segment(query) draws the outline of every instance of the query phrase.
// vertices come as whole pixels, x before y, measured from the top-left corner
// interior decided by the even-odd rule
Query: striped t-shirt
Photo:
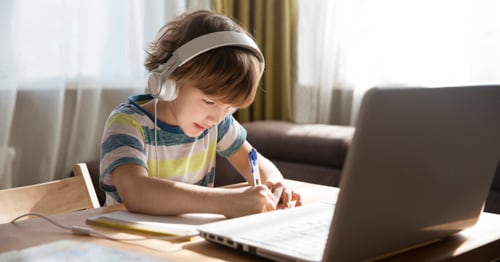
[[[188,137],[178,126],[171,126],[159,120],[157,122],[157,139],[155,144],[155,129],[154,116],[145,111],[140,105],[154,99],[148,94],[129,97],[128,104],[123,103],[117,106],[111,113],[106,122],[101,143],[100,170],[100,186],[112,199],[107,199],[107,203],[122,202],[113,183],[110,173],[114,168],[124,164],[136,164],[147,168],[149,176],[158,177],[186,183],[212,187],[215,179],[215,165],[216,153],[224,157],[228,157],[239,149],[246,139],[246,131],[230,114],[217,125],[206,130],[196,138]],[[159,163],[159,173],[156,167]]]

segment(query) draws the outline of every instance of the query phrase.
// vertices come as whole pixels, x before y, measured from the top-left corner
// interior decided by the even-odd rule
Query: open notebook
[[[210,241],[275,260],[284,261],[357,261],[381,257],[436,241],[475,224],[480,214],[491,184],[496,166],[500,159],[500,86],[471,86],[466,87],[432,88],[377,88],[369,90],[363,100],[354,137],[347,156],[336,204],[326,203],[255,215],[202,225],[198,229],[203,237]]]

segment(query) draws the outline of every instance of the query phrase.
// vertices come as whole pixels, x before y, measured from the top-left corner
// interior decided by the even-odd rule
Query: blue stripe
[[[217,141],[218,142],[222,139],[229,129],[229,128],[233,123],[234,119],[232,115],[229,115],[225,117],[222,122],[218,124],[218,128]]]
[[[116,113],[121,113],[131,115],[145,115],[145,111],[141,110],[142,108],[134,104],[120,104],[116,109]]]
[[[183,132],[179,133],[173,133],[169,130],[157,129],[157,146],[169,146],[176,145],[193,143],[209,134],[209,130],[204,130],[199,136],[195,138],[186,136]],[[143,126],[145,144],[155,145],[155,129],[150,128],[145,126]]]
[[[140,95],[129,96],[128,99],[129,103],[136,104],[143,104],[149,101],[155,99],[149,94],[138,94]]]
[[[143,95],[130,96],[129,99],[130,104],[136,108],[136,111],[140,111],[141,115],[146,115],[154,124],[155,120],[155,116],[144,109],[141,105],[153,99],[152,95],[146,94],[141,94]],[[174,133],[183,134],[183,132],[181,128],[174,126],[169,125],[157,119],[157,126],[161,129],[165,130],[171,133]]]
[[[213,186],[215,178],[215,168],[212,168],[203,178],[195,183],[194,183],[195,185],[206,186]]]
[[[131,136],[124,134],[116,134],[114,135],[110,135],[101,145],[101,156],[100,154],[101,160],[105,154],[110,152],[120,147],[124,146],[128,146],[138,150],[139,151],[144,153],[144,149],[142,143],[137,139]]]
[[[242,128],[241,128],[237,138],[235,140],[227,150],[217,152],[220,156],[225,157],[227,157],[231,155],[237,151],[242,145],[245,141],[247,132],[246,129]]]
[[[122,203],[121,197],[119,195],[117,191],[116,187],[108,185],[101,183],[99,183],[100,188],[104,191],[111,195],[118,203]]]
[[[129,157],[124,157],[116,160],[106,167],[100,175],[100,180],[101,180],[107,175],[115,168],[122,165],[129,164],[136,164],[144,167],[147,169],[146,163],[145,163],[141,160],[137,158]]]

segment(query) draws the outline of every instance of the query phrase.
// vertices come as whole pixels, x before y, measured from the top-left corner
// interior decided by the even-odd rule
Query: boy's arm
[[[162,179],[147,176],[147,172],[145,168],[139,165],[131,164],[120,166],[114,169],[111,173],[113,181],[124,204],[129,211],[156,215],[176,215],[186,213],[213,213],[222,214],[228,217],[235,217],[273,210],[275,209],[274,201],[274,197],[270,190],[265,186],[229,189],[223,188],[212,188],[194,185]]]

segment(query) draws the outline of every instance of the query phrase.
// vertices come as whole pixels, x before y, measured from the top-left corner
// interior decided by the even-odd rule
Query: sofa
[[[257,121],[243,124],[247,131],[247,139],[259,152],[271,160],[280,170],[286,178],[301,181],[337,187],[340,185],[343,165],[348,151],[349,145],[355,131],[354,127],[316,124],[299,124],[282,121]],[[215,186],[221,186],[244,181],[242,178],[230,164],[223,158],[217,157]],[[500,213],[500,160],[485,205],[485,212]],[[96,160],[87,162],[101,205],[104,203],[104,193],[98,187],[99,162]]]
[[[354,128],[349,126],[340,126],[317,124],[298,124],[282,121],[257,121],[243,124],[247,132],[247,140],[262,154],[268,158],[280,169],[287,179],[290,179],[319,184],[338,187],[344,160],[346,156],[349,143],[354,133]],[[218,157],[216,165],[216,176],[215,185],[220,186],[243,181],[234,168],[230,165],[226,159]]]

